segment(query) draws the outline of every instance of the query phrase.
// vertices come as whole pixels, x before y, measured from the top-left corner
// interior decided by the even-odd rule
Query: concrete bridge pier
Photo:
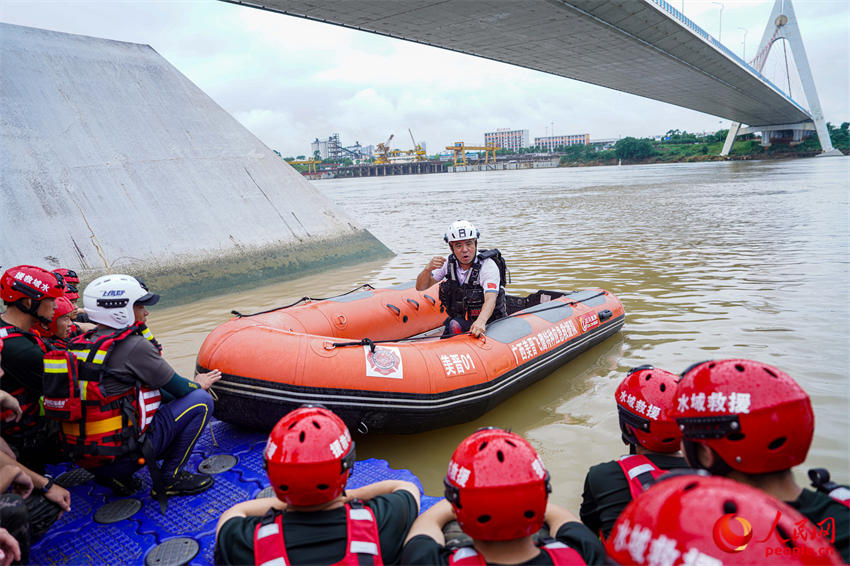
[[[757,125],[747,128],[742,128],[740,123],[732,122],[720,155],[728,155],[737,136],[757,132],[762,132],[762,145],[766,147],[770,145],[770,138],[780,131],[792,131],[794,142],[802,141],[806,132],[815,131],[823,151],[819,156],[839,156],[844,155],[832,146],[808,60],[791,0],[776,0],[767,23],[757,54],[752,63],[757,71],[761,72],[771,48],[778,40],[785,39],[790,44],[793,56],[810,110],[812,120],[793,124]]]
[[[3,236],[0,240],[0,261],[5,267],[21,264],[71,268],[79,273],[83,284],[104,273],[125,273],[141,277],[168,302],[221,293],[345,264],[391,257],[392,252],[307,181],[148,45],[120,42],[0,23],[0,188],[0,210]]]

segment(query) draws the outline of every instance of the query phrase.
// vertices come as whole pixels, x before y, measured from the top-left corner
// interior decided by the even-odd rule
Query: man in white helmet
[[[448,257],[434,256],[416,279],[416,289],[422,291],[442,281],[439,294],[441,302],[447,313],[445,336],[469,331],[473,336],[479,337],[485,333],[487,323],[506,316],[504,263],[498,250],[483,250],[479,253],[477,247],[480,232],[470,221],[460,220],[449,225],[444,237],[452,252]]]
[[[111,488],[116,494],[127,495],[139,489],[141,482],[132,476],[140,468],[139,449],[153,475],[161,473],[161,479],[154,478],[153,494],[158,496],[195,494],[207,489],[214,483],[210,476],[191,473],[182,469],[213,411],[213,400],[207,389],[222,377],[219,370],[198,374],[191,380],[181,377],[160,354],[160,347],[145,324],[148,313],[147,307],[157,303],[160,296],[149,292],[142,282],[128,275],[105,275],[92,281],[83,292],[84,307],[91,322],[97,323],[97,328],[71,340],[69,348],[77,358],[81,380],[98,379],[103,393],[110,398],[126,394],[122,402],[131,404],[139,419],[128,432],[126,423],[116,432],[131,449],[138,444],[138,451],[125,454],[117,453],[108,445],[102,453],[90,454],[73,453],[78,462],[91,469],[97,482]],[[88,429],[102,429],[110,423],[109,415],[96,406],[86,408],[85,418],[100,423]],[[64,422],[63,429],[72,438],[86,435],[86,427]],[[155,466],[156,460],[163,460],[160,469]]]

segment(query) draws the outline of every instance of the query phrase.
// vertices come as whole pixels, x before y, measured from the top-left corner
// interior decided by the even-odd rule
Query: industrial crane
[[[413,135],[411,130],[409,128],[408,130],[413,144],[413,148],[412,152],[407,152],[409,156],[411,153],[414,157],[414,161],[418,162],[427,160],[426,153],[424,149],[418,144],[416,142]]]
[[[389,164],[389,152],[390,150],[389,145],[395,134],[391,134],[385,143],[378,143],[376,146],[376,153],[377,155],[374,161],[375,164]]]
[[[501,148],[494,144],[487,144],[484,146],[465,146],[463,142],[455,142],[454,146],[446,146],[446,150],[453,150],[454,164],[456,166],[460,163],[467,166],[466,157],[466,150],[485,150],[485,164],[489,164],[489,157],[492,152],[493,163],[495,164],[496,160],[495,152]]]

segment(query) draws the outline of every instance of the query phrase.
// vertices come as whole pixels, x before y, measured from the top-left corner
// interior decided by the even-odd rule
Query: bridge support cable
[[[720,155],[728,155],[737,136],[758,131],[762,132],[762,145],[769,146],[771,137],[777,131],[791,129],[794,133],[794,141],[802,141],[804,131],[815,130],[822,148],[821,156],[842,155],[841,151],[833,149],[805,49],[791,0],[775,0],[775,2],[756,55],[750,64],[759,72],[763,70],[769,52],[776,41],[783,39],[790,45],[795,64],[813,122],[796,124],[755,126],[748,128],[742,128],[740,123],[732,122]]]

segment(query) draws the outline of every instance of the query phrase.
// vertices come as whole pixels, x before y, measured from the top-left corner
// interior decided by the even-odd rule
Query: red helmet
[[[51,323],[46,331],[41,334],[51,337],[56,335],[58,331],[57,322],[59,318],[75,311],[76,309],[69,299],[63,296],[56,299],[56,306]]]
[[[46,298],[57,298],[63,295],[64,288],[54,274],[40,267],[26,265],[22,265],[6,270],[0,280],[0,298],[7,303],[13,303],[24,298],[29,298],[35,301],[40,301]]]
[[[839,555],[818,528],[796,510],[760,490],[722,477],[702,475],[679,475],[658,482],[631,502],[619,516],[605,545],[607,556],[616,564],[668,564],[678,566],[685,564],[841,564]]]
[[[476,432],[461,442],[451,458],[445,480],[445,496],[451,503],[462,531],[474,539],[485,540],[512,540],[535,534],[542,527],[550,487],[548,474],[534,448],[519,435],[496,428],[487,428]]]
[[[79,282],[79,278],[75,271],[64,268],[53,270],[53,273],[63,278],[65,287],[64,292],[65,297],[66,297],[72,301],[79,299],[79,293],[78,288]]]
[[[776,368],[763,363],[741,359],[702,362],[686,370],[677,388],[674,416],[682,431],[688,461],[693,466],[698,465],[695,443],[701,443],[713,449],[726,465],[712,471],[723,474],[726,466],[747,474],[760,474],[785,470],[804,462],[812,440],[814,428],[814,416],[809,396],[791,377]]]
[[[75,271],[65,268],[61,268],[59,269],[53,270],[53,273],[60,275],[64,278],[65,282],[74,285],[78,285],[80,280],[78,276]]]
[[[294,410],[280,420],[270,434],[264,453],[264,465],[277,497],[288,504],[298,506],[308,506],[329,502],[342,494],[354,462],[355,455],[354,446],[348,429],[342,420],[329,410],[321,407],[310,406]]]
[[[0,278],[0,299],[9,304],[13,304],[22,311],[34,317],[44,324],[50,324],[51,320],[38,314],[39,304],[42,300],[49,298],[55,299],[63,295],[64,285],[54,274],[40,267],[25,265],[21,265],[6,270]],[[33,299],[30,307],[26,309],[20,301],[26,298]]]
[[[675,400],[676,389],[679,377],[673,373],[647,365],[631,369],[627,376],[620,384],[614,394],[618,408],[620,427],[623,440],[626,444],[639,445],[648,450],[656,452],[671,453],[679,450],[681,434],[677,425],[671,414]]]

